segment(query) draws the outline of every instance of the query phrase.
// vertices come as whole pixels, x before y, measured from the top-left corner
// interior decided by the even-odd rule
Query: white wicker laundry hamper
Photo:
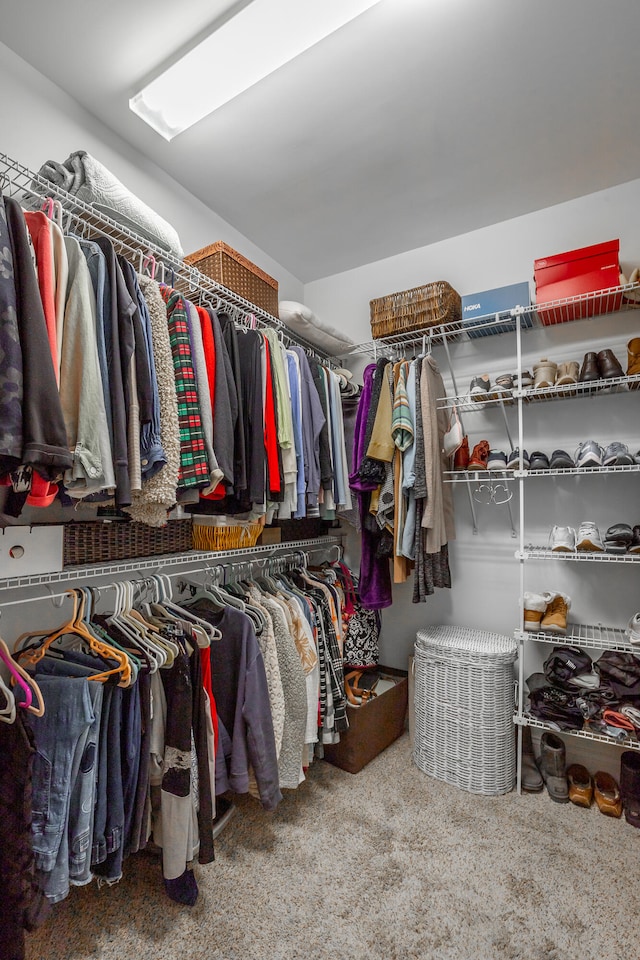
[[[488,795],[503,794],[513,789],[515,781],[516,759],[513,719],[515,678],[513,668],[518,648],[513,638],[492,633],[453,626],[432,626],[418,631],[415,646],[415,721],[414,760],[419,769],[432,776],[473,793]]]

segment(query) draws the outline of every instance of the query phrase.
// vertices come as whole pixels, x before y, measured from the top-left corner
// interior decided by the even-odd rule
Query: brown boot
[[[571,602],[568,596],[558,592],[549,602],[544,616],[541,622],[541,630],[565,635],[567,627],[567,617]]]
[[[628,358],[627,375],[632,376],[640,374],[640,337],[635,337],[628,342],[627,349]],[[628,389],[636,389],[640,388],[640,380],[630,384]]]
[[[454,470],[465,470],[468,468],[469,460],[469,445],[467,436],[465,436],[460,447],[456,452],[454,458]]]

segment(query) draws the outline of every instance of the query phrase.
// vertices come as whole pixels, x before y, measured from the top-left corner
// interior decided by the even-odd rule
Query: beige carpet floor
[[[553,804],[546,794],[489,798],[473,796],[427,777],[413,766],[406,735],[355,777],[322,762],[314,765],[305,785],[287,796],[274,815],[265,814],[251,798],[240,798],[239,811],[216,844],[217,862],[197,869],[201,895],[193,909],[176,906],[163,892],[158,862],[148,855],[137,855],[126,862],[124,880],[114,888],[98,890],[94,885],[73,891],[46,927],[28,937],[27,960],[293,960],[555,960],[635,960],[640,954],[640,831],[591,809]]]

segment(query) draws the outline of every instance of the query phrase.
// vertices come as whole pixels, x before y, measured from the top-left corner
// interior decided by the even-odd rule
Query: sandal
[[[374,690],[367,684],[367,680],[362,681],[368,671],[358,670],[353,670],[345,675],[345,693],[349,702],[355,706],[362,704],[377,696]],[[377,683],[378,678],[377,675],[373,685]]]

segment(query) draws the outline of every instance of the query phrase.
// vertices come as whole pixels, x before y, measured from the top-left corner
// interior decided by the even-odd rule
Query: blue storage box
[[[531,304],[529,282],[522,282],[469,295],[462,296],[462,320],[463,328],[468,331],[470,337],[475,338],[515,330],[515,321],[510,315],[510,311],[517,306],[528,308]],[[507,322],[477,330],[471,328],[504,314]],[[521,327],[531,327],[533,323],[533,315],[531,311],[522,316]]]

